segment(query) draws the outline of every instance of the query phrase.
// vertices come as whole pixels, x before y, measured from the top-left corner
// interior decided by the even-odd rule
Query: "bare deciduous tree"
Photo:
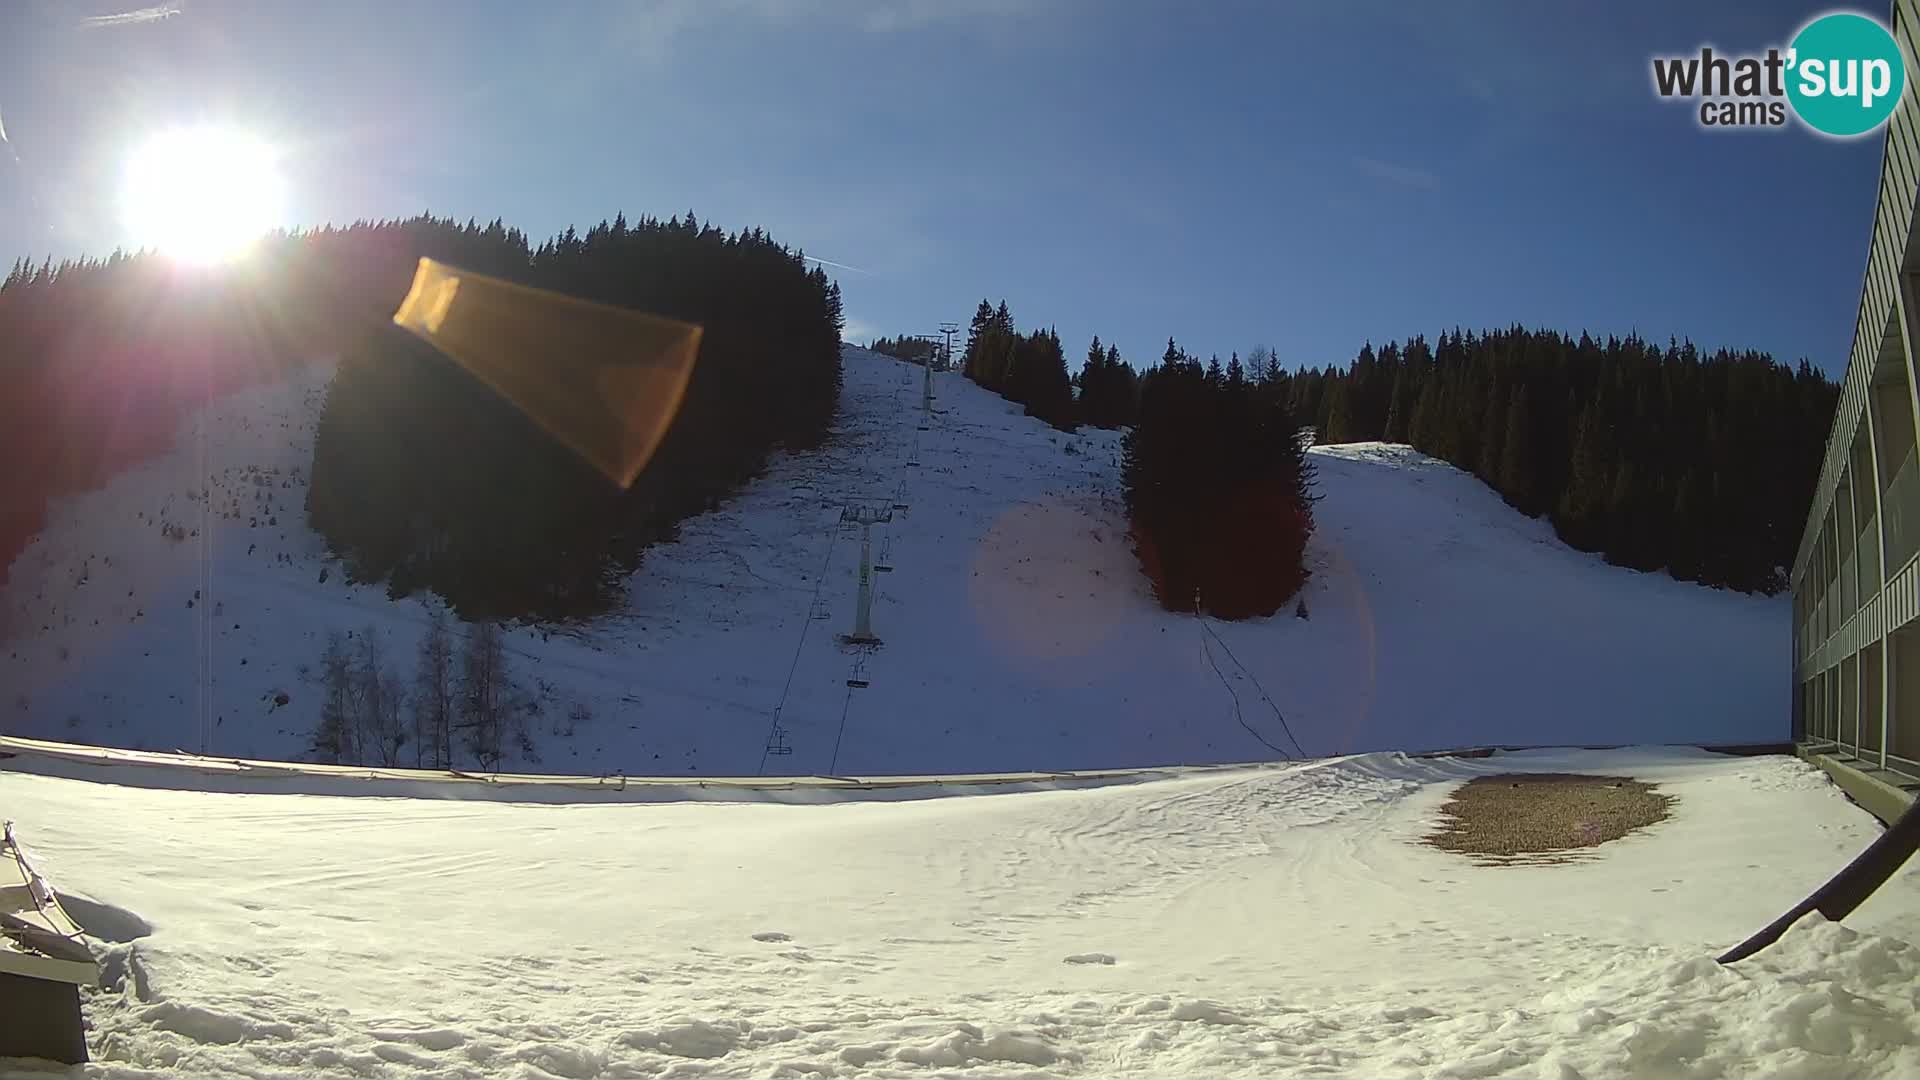
[[[320,717],[312,741],[311,750],[322,762],[339,763],[357,760],[358,755],[354,744],[358,706],[352,659],[343,634],[333,630],[328,635],[320,666],[321,704]]]
[[[451,740],[456,708],[456,690],[452,647],[444,616],[436,612],[430,621],[420,649],[413,702],[413,734],[416,766],[443,769],[451,768],[453,761]]]
[[[387,665],[383,640],[376,627],[370,624],[361,633],[359,662],[355,674],[360,686],[360,763],[376,763],[389,766],[398,765],[400,752],[409,738],[401,721],[405,700],[405,693],[399,678]]]
[[[503,733],[512,713],[511,688],[506,671],[506,661],[498,627],[493,621],[483,619],[472,624],[467,635],[459,689],[460,721],[468,747],[481,769],[497,769],[503,755]]]
[[[310,749],[319,760],[330,763],[395,765],[408,738],[401,721],[406,699],[403,683],[386,664],[383,640],[376,629],[370,625],[359,633],[357,648],[350,648],[346,636],[337,631],[329,633],[320,664],[321,708]]]

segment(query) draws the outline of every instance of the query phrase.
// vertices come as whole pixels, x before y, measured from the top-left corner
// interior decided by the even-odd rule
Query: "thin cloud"
[[[85,17],[80,21],[84,28],[106,28],[149,23],[168,19],[183,13],[183,3],[173,0],[126,12]]]
[[[952,23],[992,31],[1043,15],[1061,6],[1061,0],[654,0],[627,7],[611,26],[602,28],[602,33],[626,53],[653,60],[663,59],[670,43],[687,30],[729,19],[750,19],[787,23],[817,20],[876,35],[885,35]]]
[[[1356,157],[1353,161],[1354,166],[1361,172],[1373,178],[1404,187],[1430,190],[1439,186],[1439,178],[1433,173],[1422,168],[1366,157]]]
[[[1034,14],[1046,5],[1036,0],[884,0],[878,3],[867,4],[857,23],[868,32],[887,33],[913,29],[947,21],[1006,20]]]

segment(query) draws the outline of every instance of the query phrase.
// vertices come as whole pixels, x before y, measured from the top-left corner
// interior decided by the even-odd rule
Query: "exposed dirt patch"
[[[1479,857],[1482,864],[1503,865],[1519,862],[1546,863],[1570,861],[1578,853],[1665,819],[1674,800],[1651,785],[1628,777],[1541,773],[1537,774],[1506,774],[1477,778],[1461,786],[1441,809],[1439,828],[1424,841],[1440,849]]]

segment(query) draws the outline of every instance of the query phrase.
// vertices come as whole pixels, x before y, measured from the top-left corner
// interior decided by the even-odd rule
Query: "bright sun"
[[[271,148],[243,132],[216,127],[174,129],[154,135],[139,146],[126,163],[122,200],[126,223],[139,247],[154,247],[184,261],[206,265],[233,259],[244,253],[258,237],[284,220],[284,191]]]

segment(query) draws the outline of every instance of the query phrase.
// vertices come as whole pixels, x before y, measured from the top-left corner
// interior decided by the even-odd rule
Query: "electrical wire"
[[[1304,750],[1292,731],[1290,725],[1256,675],[1240,661],[1227,644],[1210,626],[1202,616],[1202,627],[1221,647],[1232,661],[1255,685],[1263,700],[1273,712],[1288,738],[1301,758],[1309,757]]]
[[[814,613],[831,564],[831,559],[840,534],[840,527],[836,521],[811,595],[804,623],[795,648],[780,699],[775,708],[760,762],[756,775],[763,775],[773,740],[779,728],[784,708],[795,676],[806,638],[815,619]]]
[[[1195,594],[1194,615],[1203,633],[1201,641],[1206,659],[1232,700],[1234,718],[1248,733],[1274,753],[1290,759],[1307,757],[1285,718],[1254,674],[1240,662],[1226,643],[1209,625],[1201,609],[1198,593]],[[1233,662],[1255,685],[1265,703],[1271,708],[1293,746],[1295,752],[1291,753],[1270,741],[1246,721],[1242,712],[1237,694],[1212,654],[1208,638],[1219,644]]]
[[[843,702],[843,706],[829,769],[828,775],[837,775],[837,762],[845,732],[847,719],[854,688],[850,680]]]
[[[1204,654],[1210,666],[1228,692],[1232,701],[1234,718],[1245,730],[1263,745],[1275,753],[1288,758],[1293,756],[1285,750],[1271,742],[1245,721],[1237,696],[1214,658],[1204,635],[1201,640]]]

